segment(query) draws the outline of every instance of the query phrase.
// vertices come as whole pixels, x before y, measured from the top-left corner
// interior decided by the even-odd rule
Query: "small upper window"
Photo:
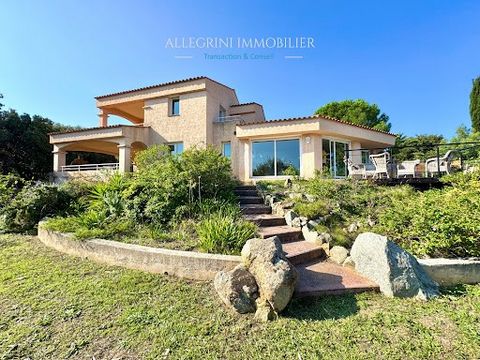
[[[170,115],[174,116],[179,115],[180,115],[180,100],[177,98],[171,100],[171,104]]]
[[[226,111],[224,107],[220,105],[219,110],[219,119],[224,119],[226,116]]]

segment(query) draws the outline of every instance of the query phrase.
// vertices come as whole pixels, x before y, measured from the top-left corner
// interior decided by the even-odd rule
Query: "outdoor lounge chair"
[[[416,177],[417,173],[418,173],[416,170],[421,161],[419,160],[413,160],[409,161],[404,161],[398,164],[397,167],[397,176],[400,177],[405,177],[409,176]]]
[[[456,151],[450,150],[443,156],[438,159],[439,165],[437,162],[437,158],[430,158],[426,160],[425,165],[426,176],[432,176],[440,171],[440,173],[445,173],[450,174],[452,170],[452,161]]]
[[[368,156],[375,167],[373,177],[376,178],[382,177],[384,175],[388,178],[390,178],[389,169],[390,159],[390,155],[388,152],[384,152],[384,153],[373,155]]]
[[[353,178],[358,177],[365,179],[373,176],[375,171],[372,165],[371,164],[355,163],[349,158],[345,161],[347,162],[348,172],[349,176]]]

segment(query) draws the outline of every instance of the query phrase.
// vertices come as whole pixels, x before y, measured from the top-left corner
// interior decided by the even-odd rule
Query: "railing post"
[[[440,152],[438,144],[436,147],[437,166],[437,174],[439,178],[441,174],[440,167]]]

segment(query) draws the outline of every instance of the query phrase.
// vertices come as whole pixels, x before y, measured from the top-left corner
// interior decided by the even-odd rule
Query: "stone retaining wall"
[[[171,275],[196,280],[212,280],[217,272],[231,270],[241,261],[239,256],[212,254],[155,248],[101,239],[86,240],[82,241],[74,239],[72,235],[52,231],[43,228],[40,223],[38,227],[38,239],[47,246],[67,254],[87,258],[96,262],[149,272]]]
[[[444,286],[460,284],[473,284],[480,283],[480,260],[449,259],[438,258],[434,259],[418,259],[418,261],[428,274],[434,280],[439,284]]]
[[[42,228],[41,222],[38,227],[38,237],[42,243],[58,251],[71,255],[83,257],[97,262],[150,272],[171,275],[194,280],[212,280],[217,272],[230,270],[240,263],[240,256],[213,254],[155,248],[101,239],[95,239],[82,241],[73,239],[73,235],[56,232]],[[444,259],[417,259],[433,280],[441,285],[470,284],[480,283],[480,260]]]

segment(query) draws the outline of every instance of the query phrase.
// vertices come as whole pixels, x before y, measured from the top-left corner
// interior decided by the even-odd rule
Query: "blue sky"
[[[73,125],[96,126],[97,120],[94,96],[188,77],[205,75],[235,88],[241,102],[256,101],[263,104],[268,119],[308,115],[327,102],[349,98],[362,98],[378,104],[390,117],[394,131],[410,135],[425,133],[440,133],[450,137],[461,122],[470,125],[468,109],[471,80],[480,74],[480,1],[304,1],[286,2],[234,1],[37,1],[5,0],[0,3],[0,93],[4,93],[3,103],[22,112],[46,116],[57,122]],[[314,37],[316,49],[275,50],[203,49],[165,49],[166,39],[174,37],[293,37],[298,36]],[[204,54],[235,54],[244,52],[274,56],[269,60],[242,60],[238,61],[204,60]],[[288,55],[303,56],[303,59],[284,59]],[[176,59],[178,55],[194,56],[190,59]]]

